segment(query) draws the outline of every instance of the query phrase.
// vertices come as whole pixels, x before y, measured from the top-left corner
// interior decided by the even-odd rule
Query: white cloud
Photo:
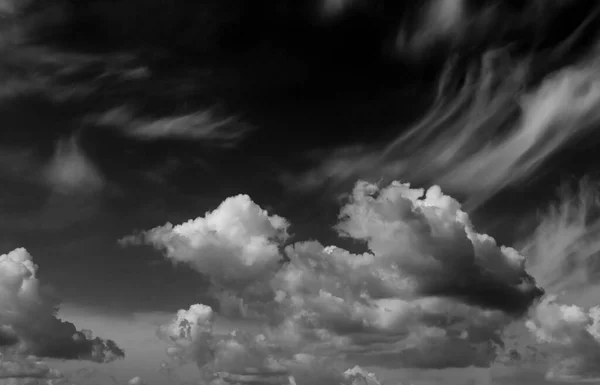
[[[148,118],[136,117],[136,113],[129,107],[123,106],[114,108],[96,116],[87,119],[99,125],[118,128],[126,135],[142,140],[153,140],[166,138],[200,140],[226,147],[233,146],[249,133],[250,127],[236,118],[231,116],[224,118],[219,117],[214,107],[198,112],[188,114],[155,118]]]
[[[534,307],[527,326],[537,340],[554,361],[547,375],[549,379],[576,381],[598,381],[600,374],[597,363],[600,358],[600,308],[596,306],[600,279],[600,267],[597,263],[597,257],[600,250],[598,239],[600,201],[598,197],[597,186],[585,178],[580,182],[577,192],[563,188],[560,202],[551,206],[540,218],[540,223],[532,234],[523,242],[522,250],[528,257],[528,270],[546,290],[548,294],[543,301]]]
[[[342,236],[365,242],[370,252],[358,255],[334,246],[325,247],[316,241],[301,242],[285,247],[285,258],[280,252],[280,242],[286,236],[287,221],[275,215],[270,216],[244,195],[228,198],[215,210],[178,226],[169,224],[122,239],[122,243],[147,243],[164,250],[168,258],[186,263],[211,278],[212,283],[241,301],[250,297],[253,311],[262,312],[268,322],[261,334],[235,333],[224,339],[212,337],[213,308],[196,304],[186,311],[180,310],[173,322],[160,329],[159,334],[172,345],[168,354],[179,360],[193,360],[203,367],[210,366],[212,371],[243,375],[267,374],[272,377],[280,375],[281,365],[290,373],[300,354],[318,357],[331,357],[365,366],[439,368],[450,367],[489,366],[502,346],[502,332],[509,323],[527,312],[529,307],[542,293],[525,270],[525,258],[514,249],[497,245],[493,238],[476,232],[459,203],[435,186],[426,191],[396,181],[385,188],[359,181],[341,212],[336,229]],[[225,297],[219,297],[222,314],[224,307]],[[305,375],[293,374],[297,381]]]
[[[556,302],[556,297],[550,296],[536,306],[533,312],[532,319],[527,322],[527,326],[537,338],[538,342],[549,346],[553,354],[554,361],[551,368],[547,374],[547,378],[555,380],[584,381],[600,381],[600,369],[598,365],[600,358],[600,305],[587,309],[574,305],[567,305]]]
[[[130,379],[127,384],[130,385],[143,385],[147,384],[143,381],[143,379],[138,376],[137,376]]]
[[[524,89],[531,73],[530,58],[514,59],[503,49],[485,52],[480,63],[470,63],[463,84],[457,82],[465,70],[458,65],[456,60],[449,60],[439,82],[437,99],[421,119],[398,135],[394,140],[379,147],[350,147],[323,154],[317,167],[298,178],[292,185],[309,189],[330,183],[338,183],[358,178],[389,181],[400,178],[416,183],[439,184],[446,190],[467,195],[472,199],[469,204],[476,205],[507,185],[519,183],[542,167],[548,159],[577,139],[592,133],[600,119],[600,74],[598,70],[597,52],[593,52],[584,60],[550,74],[533,88]]]
[[[245,194],[226,199],[217,209],[205,215],[176,226],[169,223],[133,236],[126,237],[121,240],[121,244],[134,243],[147,243],[165,251],[166,256],[175,262],[185,263],[208,277],[214,285],[231,291],[232,295],[249,294],[254,289],[259,297],[265,290],[270,276],[277,270],[282,258],[279,251],[280,242],[287,236],[288,222],[283,218],[276,215],[271,216],[257,205]]]
[[[33,262],[31,255],[23,247],[0,256],[0,324],[3,325],[1,335],[2,348],[5,353],[33,355],[43,357],[66,359],[81,359],[102,362],[106,362],[123,357],[123,352],[113,341],[94,338],[89,330],[77,330],[73,324],[57,318],[55,314],[60,302],[48,293],[40,284],[36,276],[38,267]]]
[[[597,283],[600,272],[600,266],[595,264],[595,258],[600,249],[600,222],[597,217],[600,212],[600,198],[596,184],[587,179],[583,179],[579,184],[577,191],[566,188],[562,189],[560,200],[557,204],[553,204],[539,219],[539,223],[535,230],[523,243],[519,249],[528,257],[528,270],[545,289],[553,293],[558,294],[564,291],[581,290]]]

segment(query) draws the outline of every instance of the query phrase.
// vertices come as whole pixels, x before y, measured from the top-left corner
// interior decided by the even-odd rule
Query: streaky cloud
[[[283,182],[295,188],[310,190],[324,186],[338,185],[357,178],[387,182],[398,178],[421,184],[438,184],[447,191],[469,197],[465,207],[474,208],[505,187],[522,183],[543,167],[547,161],[576,140],[584,138],[594,138],[597,124],[600,120],[600,74],[597,69],[599,57],[597,46],[574,64],[552,71],[553,55],[574,43],[565,41],[563,46],[541,54],[518,55],[509,53],[510,47],[488,49],[479,59],[466,61],[456,56],[448,61],[439,79],[436,98],[423,117],[392,140],[380,146],[357,145],[340,148],[323,155],[318,166],[297,178],[293,176],[284,177]],[[544,65],[547,75],[538,83],[535,79]]]
[[[548,294],[532,308],[530,316],[526,326],[551,359],[551,366],[546,377],[551,380],[574,382],[597,382],[600,377],[600,371],[597,364],[600,359],[600,307],[589,305],[589,297],[596,305],[600,278],[598,259],[600,248],[598,237],[600,222],[600,202],[598,192],[598,184],[589,178],[584,178],[579,183],[576,190],[564,185],[560,192],[560,200],[542,214],[538,226],[522,244],[520,249],[528,258],[528,270],[546,290]]]
[[[215,108],[211,108],[189,114],[152,118],[137,117],[135,112],[130,108],[122,106],[107,111],[93,118],[88,116],[88,120],[98,125],[117,128],[124,134],[140,140],[154,140],[167,138],[196,140],[203,141],[224,147],[231,147],[236,145],[240,140],[244,139],[251,130],[249,126],[233,116],[223,118],[218,116]]]
[[[584,178],[579,181],[576,190],[565,184],[560,190],[560,199],[540,214],[539,223],[531,235],[521,242],[518,248],[527,258],[528,270],[544,288],[551,292],[558,294],[564,291],[575,291],[584,289],[600,282],[600,266],[596,262],[600,248],[600,197],[598,183],[590,178]]]

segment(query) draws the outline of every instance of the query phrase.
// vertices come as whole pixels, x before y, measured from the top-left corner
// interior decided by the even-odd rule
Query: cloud
[[[48,358],[88,360],[98,362],[107,362],[123,357],[125,353],[112,341],[93,337],[90,331],[86,330],[78,331],[73,324],[59,319],[55,315],[60,302],[44,288],[37,279],[37,266],[33,262],[31,255],[23,247],[0,256],[0,322],[3,326],[3,351],[21,355],[31,355]]]
[[[143,379],[138,376],[137,376],[130,379],[127,384],[130,385],[143,385],[147,384],[143,381]]]
[[[173,322],[160,329],[159,335],[173,345],[168,354],[183,362],[191,360],[216,372],[232,373],[233,367],[260,368],[259,372],[275,376],[282,364],[288,372],[299,354],[321,357],[332,357],[364,366],[432,368],[490,366],[503,346],[502,333],[506,326],[525,314],[542,292],[525,269],[525,258],[514,249],[497,245],[493,237],[477,233],[459,203],[435,186],[426,191],[395,181],[385,188],[359,181],[340,212],[339,221],[335,228],[341,236],[364,242],[369,250],[363,254],[355,254],[335,246],[325,247],[316,241],[299,242],[281,249],[288,225],[284,218],[268,214],[244,195],[228,198],[215,210],[178,226],[168,224],[122,239],[120,243],[149,244],[165,251],[166,257],[189,265],[210,278],[212,283],[226,291],[227,295],[217,297],[220,308],[217,312],[226,314],[224,303],[234,297],[248,310],[244,315],[257,313],[266,318],[261,336],[240,334],[217,340],[212,336],[213,308],[200,304],[179,312]]]
[[[436,99],[422,118],[408,128],[399,128],[400,133],[388,143],[370,146],[361,145],[345,147],[322,154],[318,166],[298,178],[284,178],[284,183],[292,182],[291,186],[310,190],[325,185],[334,185],[358,178],[388,182],[398,178],[416,183],[440,184],[445,190],[473,198],[466,204],[473,206],[488,198],[504,187],[522,182],[544,166],[546,161],[576,140],[593,134],[600,117],[600,74],[597,69],[598,58],[596,48],[577,63],[551,73],[533,87],[534,76],[539,76],[539,62],[543,61],[550,69],[549,58],[511,56],[506,48],[485,51],[480,60],[465,64],[455,58],[448,61],[439,81]]]
[[[180,310],[172,321],[159,329],[159,335],[172,345],[167,350],[170,357],[180,361],[194,360],[198,366],[206,383],[216,384],[265,384],[288,385],[313,385],[337,383],[345,385],[380,385],[374,375],[356,367],[343,372],[331,367],[321,358],[306,354],[296,354],[276,346],[262,334],[256,335],[238,329],[225,336],[217,336],[212,333],[214,313],[210,307],[199,304],[190,306],[189,310]]]
[[[281,260],[279,249],[279,242],[287,237],[288,222],[282,217],[275,215],[271,216],[257,205],[246,195],[239,195],[226,199],[217,209],[205,215],[176,226],[168,224],[121,239],[120,244],[150,244],[165,252],[166,256],[174,262],[185,263],[209,278],[214,285],[231,290],[237,294],[248,294],[250,287],[260,291],[261,287],[277,269]]]
[[[286,317],[276,334],[289,343],[304,345],[311,342],[310,348],[345,355],[353,362],[365,365],[430,368],[487,366],[496,358],[496,350],[503,347],[501,332],[514,319],[524,314],[542,292],[525,270],[525,258],[514,249],[497,246],[493,238],[475,231],[457,201],[441,193],[437,186],[426,191],[396,182],[383,189],[371,184],[358,182],[348,203],[341,210],[337,230],[344,236],[366,241],[370,253],[355,255],[336,247],[325,247],[315,242],[298,243],[285,249],[290,261],[278,273],[273,284],[277,299],[285,309]]]
[[[0,378],[5,379],[13,379],[17,378],[28,379],[58,379],[63,377],[62,373],[55,369],[49,368],[47,364],[32,357],[17,357],[4,353],[0,361]]]
[[[76,136],[73,136],[68,139],[58,141],[53,155],[44,172],[45,179],[49,186],[55,191],[62,194],[71,194],[92,193],[100,191],[104,186],[105,182],[101,173],[80,147]]]
[[[337,17],[342,15],[350,9],[354,8],[358,4],[366,2],[363,0],[320,0],[321,10],[321,14],[326,17]]]
[[[589,309],[585,309],[575,305],[568,305],[557,303],[555,296],[549,296],[536,307],[532,319],[528,321],[526,325],[536,337],[538,342],[549,345],[554,356],[554,363],[547,375],[548,379],[557,380],[580,381],[600,380],[600,369],[597,364],[600,359],[600,306],[596,306]]]
[[[586,178],[580,181],[576,190],[566,187],[561,188],[560,200],[542,214],[538,226],[524,242],[521,247],[522,252],[528,256],[528,270],[547,291],[548,295],[532,309],[532,313],[526,326],[554,361],[546,377],[557,380],[580,381],[597,381],[600,377],[597,363],[600,358],[600,308],[589,304],[596,304],[600,281],[599,268],[597,260],[600,250],[598,239],[600,201],[598,197],[597,184]]]
[[[412,50],[417,52],[429,48],[434,43],[441,41],[448,42],[452,42],[461,38],[467,26],[465,19],[467,17],[464,0],[431,0],[425,6],[425,11],[419,28],[415,31],[408,44]],[[402,49],[406,39],[404,30],[401,30],[398,39],[399,48]],[[478,17],[470,15],[474,18]]]
[[[134,111],[126,107],[119,107],[107,111],[94,117],[89,117],[88,120],[98,125],[117,128],[126,135],[141,140],[154,140],[168,138],[198,140],[224,147],[233,147],[249,133],[251,127],[234,117],[217,117],[215,108],[208,109],[193,113],[175,116],[160,117],[156,119],[136,117]]]
[[[550,292],[557,294],[566,291],[581,290],[600,282],[600,266],[596,262],[600,247],[599,233],[600,229],[600,200],[597,183],[587,178],[580,180],[576,191],[566,185],[561,189],[559,202],[554,204],[540,216],[538,225],[531,235],[524,240],[519,248],[523,254],[528,255],[528,271],[534,276],[538,282]]]

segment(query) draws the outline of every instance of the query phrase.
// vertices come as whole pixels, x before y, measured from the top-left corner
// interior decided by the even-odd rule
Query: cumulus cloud
[[[279,249],[281,241],[287,237],[288,222],[280,216],[270,215],[253,202],[247,195],[239,195],[226,199],[217,209],[205,215],[173,227],[171,223],[121,239],[120,244],[137,243],[146,243],[164,251],[167,257],[174,262],[185,263],[208,277],[215,286],[231,291],[234,295],[249,294],[253,289],[258,296],[266,288],[265,284],[276,271],[281,260]]]
[[[61,372],[55,369],[48,367],[46,363],[38,360],[34,357],[25,357],[13,356],[9,353],[4,352],[2,355],[0,363],[0,378],[5,379],[44,379],[49,380],[62,378],[63,376]]]
[[[551,369],[547,374],[547,378],[558,380],[583,381],[600,380],[600,369],[597,364],[600,359],[600,305],[587,309],[574,305],[559,304],[555,296],[549,296],[536,307],[532,319],[528,321],[526,325],[534,334],[538,342],[548,345],[552,350],[554,361]]]
[[[363,365],[424,367],[435,368],[448,367],[487,366],[495,359],[497,348],[503,346],[501,335],[503,329],[513,318],[522,315],[542,292],[525,270],[524,257],[512,248],[499,247],[491,237],[475,231],[457,201],[441,193],[437,186],[426,191],[396,182],[383,189],[361,181],[356,186],[348,204],[342,208],[337,229],[342,235],[366,241],[370,252],[362,255],[355,255],[335,247],[325,247],[315,242],[298,243],[285,249],[290,261],[278,273],[273,282],[278,300],[288,312],[279,332],[289,342],[304,344],[312,342],[311,348],[334,350]]]
[[[426,191],[395,181],[385,188],[359,181],[340,212],[339,222],[335,227],[341,236],[364,242],[370,251],[357,255],[335,246],[324,246],[316,241],[299,242],[280,250],[288,223],[281,217],[269,215],[244,195],[228,198],[214,211],[178,226],[166,225],[124,238],[121,243],[146,243],[162,249],[168,258],[186,263],[211,278],[213,283],[242,298],[252,298],[253,303],[245,303],[268,318],[263,333],[257,336],[238,332],[224,339],[215,339],[212,334],[213,308],[199,304],[178,312],[173,322],[161,328],[158,334],[173,346],[167,352],[178,361],[193,360],[202,368],[211,367],[210,373],[221,372],[251,375],[254,370],[276,377],[293,371],[299,357],[331,357],[365,366],[440,368],[450,367],[489,366],[503,346],[502,333],[507,325],[524,314],[543,292],[525,270],[525,258],[514,249],[497,245],[493,237],[477,233],[459,203],[435,186]],[[260,308],[260,301],[270,304]],[[292,374],[298,384],[299,374]]]
[[[109,110],[93,118],[87,118],[98,125],[117,128],[126,135],[142,140],[155,140],[163,138],[200,140],[224,147],[233,147],[249,133],[250,127],[236,118],[231,116],[223,118],[218,116],[215,108],[203,110],[195,113],[174,116],[160,117],[155,119],[138,117],[132,109],[123,106]]]
[[[179,360],[194,360],[201,371],[203,380],[211,385],[226,384],[322,385],[336,383],[343,385],[380,385],[374,374],[366,372],[359,367],[355,367],[344,372],[333,367],[329,366],[330,362],[309,354],[295,354],[291,351],[276,345],[263,334],[254,335],[248,332],[237,330],[225,336],[214,335],[212,331],[214,313],[210,307],[196,303],[187,310],[180,310],[172,321],[159,329],[159,335],[171,343],[171,347],[166,350],[170,357]]]
[[[87,156],[79,144],[75,135],[67,139],[58,141],[53,155],[44,172],[44,176],[49,186],[57,192],[65,194],[88,193],[96,192],[102,189],[104,185],[104,178],[92,161]]]
[[[38,267],[34,263],[30,254],[23,247],[0,256],[0,324],[2,324],[2,347],[3,351],[21,355],[31,355],[40,357],[64,359],[79,359],[100,362],[107,362],[123,357],[125,353],[112,341],[93,337],[91,332],[87,330],[77,330],[73,324],[56,318],[56,313],[59,303],[40,283],[37,278]]]

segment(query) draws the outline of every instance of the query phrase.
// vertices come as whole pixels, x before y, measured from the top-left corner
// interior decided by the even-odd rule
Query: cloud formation
[[[68,139],[58,141],[53,155],[44,172],[45,179],[50,187],[55,191],[62,194],[71,194],[92,193],[100,191],[104,186],[105,182],[101,173],[80,147],[76,136],[73,136]]]
[[[142,140],[155,140],[163,138],[200,140],[205,142],[223,147],[233,147],[249,133],[251,127],[232,116],[223,118],[217,116],[214,108],[185,115],[161,117],[155,119],[135,117],[135,113],[129,108],[121,107],[112,109],[93,118],[87,118],[100,126],[115,127],[126,135]]]
[[[566,291],[579,291],[584,290],[600,282],[600,266],[596,262],[600,247],[599,233],[600,229],[600,197],[597,183],[585,177],[578,184],[577,188],[573,189],[565,185],[560,192],[560,200],[549,207],[539,218],[539,223],[531,235],[524,240],[519,248],[521,252],[528,256],[528,270],[542,286],[552,293],[559,294]]]
[[[281,258],[279,249],[281,241],[287,237],[288,222],[280,216],[270,215],[253,202],[247,195],[239,195],[225,199],[217,209],[205,215],[176,226],[169,223],[120,240],[121,244],[136,243],[144,243],[152,245],[165,252],[166,256],[174,262],[185,263],[209,278],[213,285],[231,292],[235,295],[259,295],[267,289],[265,285],[278,268]]]
[[[132,378],[128,381],[127,385],[144,385],[146,384],[141,377],[137,376]]]
[[[88,360],[98,362],[107,362],[124,357],[123,351],[112,341],[93,337],[91,332],[87,330],[77,330],[73,324],[59,319],[55,315],[60,302],[41,285],[36,276],[38,267],[34,263],[30,254],[23,247],[0,256],[0,302],[1,306],[0,315],[0,323],[2,327],[2,350],[7,354],[30,355],[47,358]]]
[[[263,334],[256,335],[238,330],[224,336],[215,335],[212,331],[214,313],[210,307],[199,304],[190,306],[189,310],[180,310],[170,323],[160,328],[159,335],[169,341],[172,346],[166,350],[172,358],[195,361],[201,372],[205,383],[213,385],[226,384],[265,384],[288,385],[323,385],[335,383],[342,385],[380,385],[375,376],[358,367],[351,368],[344,372],[328,366],[329,362],[308,354],[296,354],[276,346]]]
[[[284,218],[269,215],[244,195],[228,198],[214,211],[178,226],[169,224],[122,239],[122,243],[146,243],[165,251],[168,258],[188,264],[211,279],[212,283],[245,300],[246,314],[261,313],[269,322],[260,336],[237,332],[224,339],[214,340],[212,329],[215,312],[211,307],[200,304],[179,312],[173,322],[160,329],[159,334],[173,345],[168,354],[179,360],[193,360],[202,368],[211,368],[209,373],[250,374],[253,370],[273,377],[293,372],[300,357],[332,357],[364,366],[435,368],[489,366],[503,347],[502,332],[507,325],[524,314],[543,292],[525,270],[525,258],[514,249],[497,245],[493,237],[477,233],[459,203],[435,186],[426,191],[395,181],[385,188],[359,181],[341,210],[339,222],[335,227],[341,236],[364,242],[370,251],[358,255],[334,246],[325,247],[316,241],[299,242],[280,249],[288,223]],[[222,304],[225,297],[216,297]]]
[[[15,356],[5,351],[0,359],[0,379],[17,379],[40,380],[48,380],[59,379],[63,377],[62,373],[55,369],[49,368],[46,363],[38,360],[34,357],[27,357]]]
[[[470,196],[469,205],[476,205],[506,186],[521,182],[544,166],[546,160],[555,155],[575,140],[593,134],[599,120],[600,90],[597,47],[593,47],[587,55],[571,65],[554,72],[556,57],[563,57],[560,51],[573,44],[568,38],[563,46],[555,47],[546,53],[525,56],[512,52],[509,47],[487,49],[478,59],[450,58],[440,76],[435,100],[425,114],[410,127],[399,127],[397,136],[387,143],[370,146],[364,144],[329,150],[319,158],[319,165],[296,180],[283,178],[297,188],[313,189],[323,185],[336,184],[362,178],[373,181],[382,179],[387,182],[398,178],[416,183],[440,184],[445,190]],[[438,1],[432,11],[435,18],[441,8],[450,7],[453,12],[443,14],[450,28],[460,21],[461,1]],[[445,28],[445,21],[431,24],[433,28]],[[576,40],[580,32],[576,31],[570,36]],[[588,18],[592,19],[598,15],[595,10]],[[540,73],[548,74],[540,83]]]
[[[547,374],[547,378],[558,380],[583,381],[600,380],[600,368],[598,368],[598,360],[600,360],[600,306],[585,309],[576,305],[557,304],[555,296],[549,296],[535,307],[533,317],[525,324],[535,336],[538,342],[549,347],[553,355],[552,367]]]
[[[575,190],[566,187],[562,189],[559,202],[551,206],[540,218],[540,223],[530,237],[526,239],[521,248],[522,252],[528,255],[528,270],[547,291],[548,295],[532,309],[532,313],[526,326],[552,359],[551,366],[547,374],[548,379],[576,381],[597,381],[600,377],[597,363],[600,358],[600,308],[596,306],[600,280],[598,260],[600,249],[598,242],[598,231],[600,224],[598,217],[600,205],[597,184],[588,179],[583,179]]]

